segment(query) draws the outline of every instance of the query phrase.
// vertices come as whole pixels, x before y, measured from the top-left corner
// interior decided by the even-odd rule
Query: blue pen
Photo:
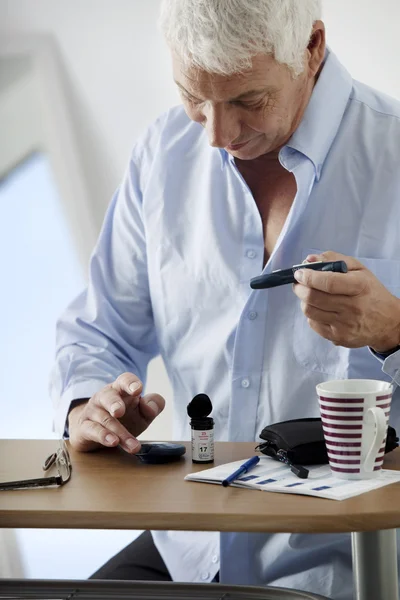
[[[248,472],[257,465],[260,459],[258,456],[254,456],[248,460],[242,465],[233,473],[226,478],[222,483],[223,486],[226,487],[230,485],[234,480],[239,478],[242,475]]]

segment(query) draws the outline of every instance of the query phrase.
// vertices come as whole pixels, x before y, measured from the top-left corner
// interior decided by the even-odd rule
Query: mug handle
[[[386,417],[383,409],[377,407],[373,407],[368,409],[366,416],[366,423],[371,422],[370,414],[375,423],[376,427],[374,439],[371,449],[370,449],[364,462],[363,467],[366,472],[372,472],[374,467],[376,458],[379,450],[387,433],[387,426]]]

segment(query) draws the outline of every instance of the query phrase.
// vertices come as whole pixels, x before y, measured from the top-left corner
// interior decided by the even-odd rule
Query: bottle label
[[[214,460],[214,429],[206,430],[192,430],[192,459],[198,461],[209,461]]]

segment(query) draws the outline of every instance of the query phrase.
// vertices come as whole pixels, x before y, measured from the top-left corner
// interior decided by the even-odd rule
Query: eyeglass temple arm
[[[61,476],[57,475],[57,476],[48,477],[33,479],[24,480],[9,482],[0,483],[0,491],[15,489],[33,488],[40,487],[47,487],[53,485],[62,485],[63,481]]]

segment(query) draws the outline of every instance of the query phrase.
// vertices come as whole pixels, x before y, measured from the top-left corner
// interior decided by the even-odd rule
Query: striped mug
[[[378,476],[383,464],[387,431],[393,387],[390,383],[376,380],[358,379],[327,381],[316,386],[319,402],[325,441],[330,465],[333,476],[342,479],[370,479]]]

